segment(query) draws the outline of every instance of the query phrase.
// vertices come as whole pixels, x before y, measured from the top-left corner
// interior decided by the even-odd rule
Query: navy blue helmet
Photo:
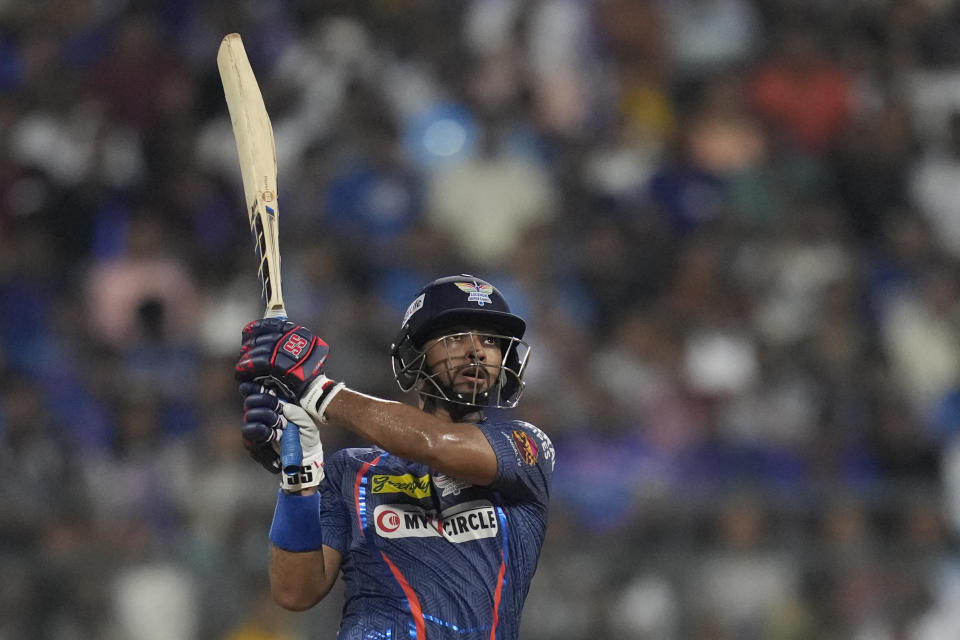
[[[406,392],[415,389],[422,394],[458,404],[479,407],[515,407],[524,388],[523,377],[530,348],[522,339],[527,325],[522,318],[512,313],[501,293],[490,283],[471,275],[462,274],[438,279],[424,286],[411,303],[404,316],[401,329],[391,348],[394,375],[401,389]],[[450,336],[468,333],[497,339],[503,357],[498,366],[487,362],[486,368],[497,368],[496,378],[486,390],[476,384],[472,391],[456,391],[440,379],[437,373],[426,369],[426,352],[430,346]]]

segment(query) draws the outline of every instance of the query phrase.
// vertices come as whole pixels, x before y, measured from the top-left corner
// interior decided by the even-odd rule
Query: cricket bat
[[[258,261],[258,273],[265,305],[264,318],[287,317],[282,295],[279,246],[277,171],[276,151],[272,127],[259,86],[249,61],[240,34],[232,33],[223,38],[217,54],[217,63],[236,142],[248,217]],[[299,472],[302,458],[298,427],[289,421],[281,439],[281,460],[284,473],[292,474]]]

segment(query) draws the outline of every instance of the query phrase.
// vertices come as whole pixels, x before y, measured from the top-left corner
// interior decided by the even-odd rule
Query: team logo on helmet
[[[456,282],[455,285],[461,290],[468,294],[468,302],[476,302],[480,307],[488,303],[492,303],[490,296],[495,289],[491,284],[481,283]]]

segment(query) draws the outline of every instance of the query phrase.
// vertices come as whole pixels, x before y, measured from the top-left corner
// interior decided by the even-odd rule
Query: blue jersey
[[[335,452],[325,463],[326,478],[320,485],[323,544],[341,552],[346,594],[339,640],[512,640],[518,638],[521,610],[534,573],[545,532],[554,453],[550,439],[535,426],[518,420],[501,423],[477,425],[488,439],[498,459],[497,477],[490,487],[477,487],[444,475],[423,464],[395,457],[380,448],[352,448]]]

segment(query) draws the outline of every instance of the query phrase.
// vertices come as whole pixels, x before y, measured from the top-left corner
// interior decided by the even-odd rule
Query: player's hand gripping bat
[[[258,273],[266,306],[264,318],[278,317],[287,318],[282,296],[278,228],[277,160],[273,132],[258,83],[252,69],[239,34],[233,33],[224,37],[218,51],[217,62],[236,142],[248,215],[259,265]],[[302,459],[299,429],[293,422],[289,422],[281,437],[281,460],[284,473],[293,474],[299,471]],[[263,380],[264,386],[271,386],[270,380]]]

